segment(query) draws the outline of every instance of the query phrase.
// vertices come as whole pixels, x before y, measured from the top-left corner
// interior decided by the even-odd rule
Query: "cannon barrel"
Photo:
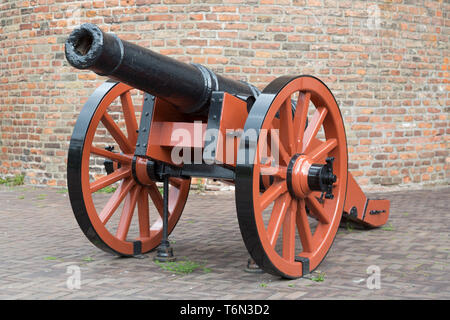
[[[178,110],[186,114],[207,114],[212,91],[222,91],[237,95],[250,96],[258,95],[257,89],[246,83],[229,79],[216,74],[206,67],[196,64],[187,64],[118,38],[115,34],[104,33],[97,25],[86,23],[73,31],[65,42],[65,52],[68,62],[77,69],[89,69],[100,75],[119,81],[163,99],[176,106]]]

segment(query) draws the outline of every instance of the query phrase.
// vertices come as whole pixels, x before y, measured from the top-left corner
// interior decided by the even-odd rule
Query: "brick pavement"
[[[143,259],[115,257],[96,248],[84,237],[73,216],[67,194],[50,188],[0,187],[0,299],[402,299],[450,299],[449,261],[450,249],[449,235],[450,219],[449,205],[450,187],[414,191],[400,191],[374,195],[391,198],[391,215],[387,227],[368,231],[342,226],[328,255],[313,276],[319,271],[325,274],[324,282],[316,282],[306,278],[289,281],[266,274],[250,274],[243,271],[248,256],[240,234],[236,217],[233,194],[211,195],[191,194],[182,217],[171,237],[177,257],[205,264],[208,270],[198,269],[187,275],[176,275],[160,269],[152,260],[154,252],[147,254]],[[381,289],[367,288],[367,267],[377,265],[381,272]],[[81,272],[81,288],[72,290],[67,287],[70,266],[78,266]]]

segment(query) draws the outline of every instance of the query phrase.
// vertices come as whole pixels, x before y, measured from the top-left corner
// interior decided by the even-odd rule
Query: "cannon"
[[[65,43],[66,58],[74,68],[90,70],[109,79],[97,88],[84,105],[75,124],[68,151],[67,178],[69,197],[77,222],[88,239],[96,246],[108,252],[123,256],[136,256],[157,249],[156,259],[167,262],[176,258],[168,238],[179,220],[187,200],[193,177],[210,178],[234,185],[237,216],[241,235],[251,258],[264,272],[290,279],[301,277],[311,272],[323,261],[333,242],[342,218],[370,228],[381,226],[388,220],[390,200],[368,199],[348,170],[348,152],[343,118],[333,94],[321,80],[311,75],[286,75],[275,79],[261,91],[250,84],[224,77],[201,65],[184,63],[123,40],[113,34],[105,33],[95,24],[83,24],[72,32]]]

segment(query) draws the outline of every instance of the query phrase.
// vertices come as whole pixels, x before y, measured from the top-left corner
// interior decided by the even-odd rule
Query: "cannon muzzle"
[[[87,23],[74,30],[67,39],[65,45],[65,52],[68,62],[77,69],[89,69],[100,75],[122,82],[170,102],[185,114],[200,114],[207,115],[212,91],[223,91],[232,94],[247,96],[255,96],[258,92],[256,88],[243,82],[233,80],[217,75],[209,69],[201,65],[193,64],[187,64],[118,38],[115,34],[105,33],[96,25]]]

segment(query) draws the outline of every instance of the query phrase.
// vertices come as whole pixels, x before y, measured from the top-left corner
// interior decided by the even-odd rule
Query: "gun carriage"
[[[268,273],[288,278],[298,278],[314,270],[324,258],[332,244],[342,217],[369,227],[376,227],[385,223],[389,213],[389,200],[367,199],[349,171],[346,137],[342,115],[333,94],[321,80],[309,75],[282,76],[274,80],[261,91],[249,84],[217,75],[205,66],[185,63],[122,40],[115,35],[103,32],[95,25],[85,24],[72,32],[65,44],[66,59],[74,68],[91,70],[110,79],[96,89],[84,106],[75,125],[69,148],[67,171],[69,196],[76,219],[87,238],[96,246],[108,252],[125,256],[142,254],[158,248],[157,259],[170,260],[174,258],[168,237],[178,222],[188,197],[192,177],[214,178],[235,185],[236,208],[240,231],[249,254],[259,267]],[[118,186],[105,203],[98,204],[96,192],[113,185]],[[142,104],[136,104],[131,90],[142,92]],[[156,182],[162,183],[162,193]]]

